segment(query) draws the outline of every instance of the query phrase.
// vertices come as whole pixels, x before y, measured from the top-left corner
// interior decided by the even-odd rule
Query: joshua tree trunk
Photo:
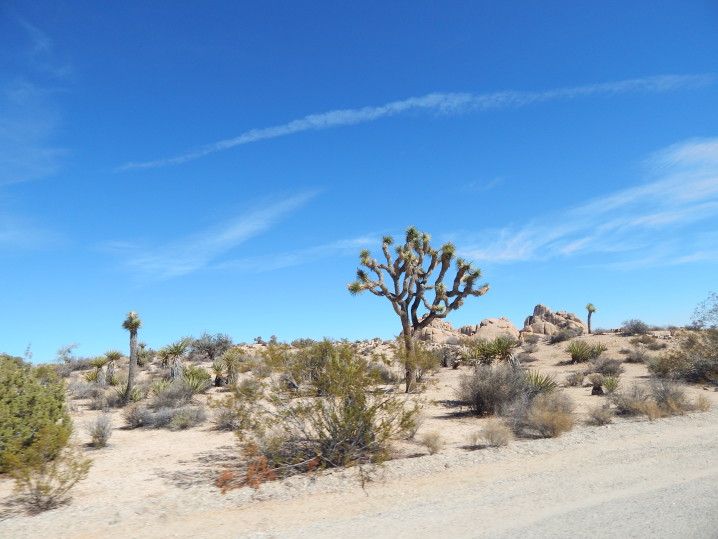
[[[135,311],[130,311],[123,323],[123,328],[129,331],[130,335],[130,357],[128,379],[125,393],[122,400],[122,404],[125,405],[129,402],[134,386],[137,367],[138,350],[137,341],[137,332],[142,324]]]
[[[413,355],[415,346],[412,329],[408,320],[402,320],[403,329],[402,336],[404,342],[406,355],[405,362],[405,369],[406,383],[405,392],[410,393],[413,389],[416,379],[416,372]]]

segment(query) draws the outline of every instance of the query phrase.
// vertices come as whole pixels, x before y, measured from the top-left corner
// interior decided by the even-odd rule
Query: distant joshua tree
[[[591,317],[594,312],[596,312],[596,308],[595,307],[592,303],[587,303],[586,308],[588,313],[587,320],[588,332],[590,335],[591,331]]]
[[[130,311],[121,326],[130,333],[130,359],[127,386],[122,399],[122,404],[126,405],[132,393],[134,385],[137,367],[138,352],[137,339],[137,331],[142,326],[142,322],[135,311]]]
[[[364,269],[357,269],[357,280],[348,285],[349,292],[354,295],[368,290],[375,295],[385,297],[390,301],[395,312],[400,317],[405,351],[406,392],[410,392],[416,380],[415,354],[416,348],[414,340],[415,334],[436,319],[443,319],[452,311],[458,309],[468,296],[481,296],[489,290],[487,283],[475,289],[482,272],[461,258],[455,258],[455,246],[451,243],[445,243],[438,252],[431,247],[429,234],[421,233],[414,226],[407,228],[405,244],[396,247],[394,259],[389,249],[395,240],[390,236],[384,236],[382,243],[384,263],[372,258],[368,250],[360,251],[360,264],[375,274],[373,280]],[[456,271],[449,288],[443,282],[452,265],[455,260]],[[426,297],[431,291],[434,297],[430,300]],[[420,309],[427,312],[420,316]],[[384,273],[388,278],[387,283],[384,279]]]
[[[116,364],[122,357],[122,353],[116,350],[111,350],[104,353],[107,360],[107,372],[106,379],[108,384],[114,385],[113,379],[115,378]]]

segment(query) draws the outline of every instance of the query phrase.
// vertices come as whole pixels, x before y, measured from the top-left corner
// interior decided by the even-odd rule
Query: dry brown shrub
[[[588,410],[588,416],[586,422],[587,424],[595,426],[602,426],[611,423],[614,415],[609,406],[605,404],[603,405],[596,406]]]
[[[710,399],[704,395],[699,395],[696,400],[695,405],[696,409],[702,412],[708,412],[711,408],[712,404]]]
[[[432,431],[423,435],[421,439],[422,444],[426,447],[430,454],[433,455],[440,451],[444,444],[440,434],[436,431]]]
[[[503,447],[508,445],[514,438],[512,430],[504,423],[500,421],[489,421],[485,427],[481,430],[480,435],[488,447]]]
[[[564,432],[570,431],[575,423],[575,419],[572,413],[574,406],[573,402],[565,395],[558,393],[553,393],[549,394],[542,394],[536,397],[528,411],[526,420],[527,426],[536,430],[542,437],[558,437]]]

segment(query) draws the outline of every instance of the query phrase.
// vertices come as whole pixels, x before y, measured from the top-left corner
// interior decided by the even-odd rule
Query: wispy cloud
[[[52,144],[51,140],[56,134],[61,120],[57,105],[53,97],[58,91],[54,84],[65,81],[71,70],[67,63],[58,60],[52,42],[47,35],[26,21],[18,20],[17,24],[24,29],[28,41],[5,54],[9,57],[14,57],[22,66],[21,70],[11,75],[0,76],[0,185],[23,182],[51,175],[58,170],[61,158],[65,151]]]
[[[251,273],[269,271],[293,267],[337,256],[344,256],[350,254],[357,255],[360,249],[376,245],[380,240],[380,235],[368,235],[350,239],[340,240],[317,246],[281,253],[239,259],[230,261],[217,265],[216,268]]]
[[[47,229],[41,228],[31,221],[9,213],[0,209],[0,251],[8,250],[17,251],[41,249],[56,248],[63,244],[65,240],[60,233]]]
[[[423,111],[441,114],[461,114],[507,108],[518,108],[541,102],[582,98],[592,96],[661,92],[700,87],[712,84],[716,78],[712,75],[666,75],[660,76],[536,92],[508,91],[482,94],[460,93],[434,93],[419,97],[414,97],[381,105],[352,109],[344,109],[309,115],[282,125],[250,130],[236,137],[219,141],[173,157],[141,162],[131,162],[119,167],[118,171],[153,168],[176,165],[235,147],[263,140],[275,138],[307,131],[320,130],[369,122],[414,111]]]
[[[165,244],[148,246],[125,242],[114,242],[103,245],[103,249],[119,256],[130,270],[145,279],[158,280],[182,276],[208,267],[213,261],[245,242],[269,230],[293,212],[304,206],[318,194],[315,190],[289,197],[234,218],[212,228],[174,240]]]
[[[616,268],[631,268],[652,265],[685,263],[700,260],[718,260],[718,251],[706,248],[706,235],[718,238],[718,138],[687,141],[670,147],[651,156],[647,163],[653,175],[652,181],[592,200],[561,212],[502,229],[482,232],[476,237],[494,237],[491,242],[475,241],[462,252],[472,259],[502,263],[539,260],[588,254],[620,254],[621,260],[604,264]],[[695,230],[689,227],[697,224],[702,228]]]

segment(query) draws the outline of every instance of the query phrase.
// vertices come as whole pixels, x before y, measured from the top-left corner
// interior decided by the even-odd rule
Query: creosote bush
[[[91,464],[91,460],[85,459],[77,449],[66,445],[60,432],[45,426],[38,431],[35,441],[22,455],[16,454],[8,456],[6,461],[9,465],[9,474],[15,481],[15,493],[18,499],[31,514],[55,508],[69,501],[69,491],[80,481],[87,477]]]
[[[594,426],[602,426],[611,423],[614,415],[609,405],[607,403],[599,405],[593,407],[588,410],[587,424]]]
[[[549,343],[554,344],[570,340],[575,338],[579,336],[583,333],[581,329],[573,329],[563,328],[549,338]]]
[[[323,368],[308,378],[310,382],[305,391],[298,391],[296,387],[290,387],[279,378],[269,383],[257,383],[251,387],[238,386],[231,396],[231,404],[239,427],[237,431],[246,461],[245,469],[224,476],[221,481],[223,489],[252,484],[257,478],[280,477],[331,467],[359,465],[378,462],[388,458],[388,445],[391,439],[406,434],[414,425],[419,408],[416,404],[409,406],[396,391],[379,391],[382,382],[369,369],[366,361],[352,353],[345,353],[344,344],[333,344],[327,352]]]
[[[642,321],[638,319],[630,319],[623,322],[623,333],[626,335],[646,335],[649,333],[650,329],[648,325]]]
[[[661,354],[657,358],[653,358],[648,362],[649,370],[657,376],[665,378],[677,378],[693,382],[706,382],[718,384],[718,330],[714,329],[686,332],[681,338],[678,349]]]
[[[65,407],[65,391],[64,382],[58,379],[53,369],[31,366],[20,359],[2,354],[0,358],[0,473],[7,472],[10,468],[6,459],[13,456],[15,464],[23,461],[25,453],[32,456],[32,447],[39,442],[38,437],[42,431],[45,437],[43,450],[49,459],[56,457],[67,443],[72,430],[72,423]],[[48,445],[49,441],[55,442],[54,448]]]

